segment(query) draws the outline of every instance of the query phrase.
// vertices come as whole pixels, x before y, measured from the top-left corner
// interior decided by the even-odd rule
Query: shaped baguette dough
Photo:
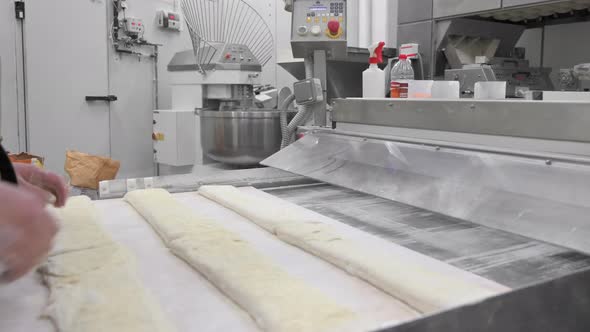
[[[98,221],[98,211],[92,205],[90,199],[84,196],[70,198],[67,204],[67,208],[62,209],[48,208],[56,217],[60,222],[60,231],[56,237],[54,247],[48,256],[52,256],[75,251],[83,250],[112,244],[112,241],[104,230],[94,221]]]
[[[200,194],[238,213],[284,241],[317,256],[370,283],[423,313],[429,313],[477,301],[500,293],[509,289],[500,285],[487,287],[476,283],[467,281],[433,269],[427,265],[427,257],[424,261],[399,257],[394,254],[373,249],[352,238],[348,238],[334,226],[317,221],[301,214],[300,207],[273,197],[265,198],[245,193],[232,186],[204,186],[199,189]],[[464,275],[466,271],[456,270]],[[399,248],[399,246],[392,244],[393,248]]]
[[[56,243],[62,250],[54,252],[40,268],[39,272],[50,289],[50,303],[45,313],[55,324],[59,332],[96,332],[113,331],[136,332],[171,332],[175,330],[165,318],[163,312],[152,297],[143,287],[138,277],[134,256],[127,250],[110,239],[98,224],[98,214],[90,200],[85,197],[76,197],[69,200],[65,208],[56,212],[60,219],[62,227]],[[78,236],[85,237],[73,239]]]
[[[284,271],[233,232],[227,230],[214,221],[205,216],[198,215],[189,208],[177,201],[167,191],[156,189],[128,193],[125,198],[157,231],[173,252],[193,267],[255,319],[256,323],[265,331],[280,332],[333,331],[356,319],[355,314],[337,304],[322,293]]]

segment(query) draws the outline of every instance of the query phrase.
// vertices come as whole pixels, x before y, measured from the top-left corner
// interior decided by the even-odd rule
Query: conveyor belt
[[[322,184],[318,185],[266,189],[271,194],[347,224],[411,249],[512,288],[526,286],[531,284],[564,276],[590,267],[590,256],[565,248],[542,242],[500,230],[490,228],[466,221],[350,190],[329,185]]]

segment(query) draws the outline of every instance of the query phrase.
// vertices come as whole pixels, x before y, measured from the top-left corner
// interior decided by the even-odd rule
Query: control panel
[[[127,17],[124,22],[125,22],[125,30],[128,35],[142,35],[144,31],[144,25],[142,19],[133,17]]]
[[[235,44],[227,44],[222,53],[222,57],[218,62],[229,64],[233,63],[236,64],[258,64],[258,61],[248,47],[243,45]]]
[[[179,13],[162,10],[157,12],[157,22],[159,27],[172,30],[180,31],[182,26],[181,17]]]
[[[250,49],[246,45],[215,42],[213,42],[201,48],[201,52],[198,56],[201,65],[197,65],[197,59],[193,50],[188,50],[176,53],[168,65],[167,69],[171,72],[205,70],[218,70],[216,71],[226,70],[230,71],[233,70],[257,72],[262,71],[262,66]],[[256,79],[260,76],[254,76],[248,79]]]
[[[291,41],[294,57],[299,58],[305,57],[317,50],[323,50],[327,51],[327,55],[332,58],[346,55],[347,41],[347,0],[293,0],[293,7],[292,32]]]

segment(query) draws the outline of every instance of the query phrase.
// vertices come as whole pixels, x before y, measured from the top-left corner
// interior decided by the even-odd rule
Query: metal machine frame
[[[304,58],[305,66],[305,75],[307,79],[316,78],[321,81],[323,92],[323,101],[312,106],[314,117],[314,126],[327,126],[327,103],[328,97],[327,60],[345,57],[347,53],[347,37],[348,33],[347,24],[347,0],[292,0],[290,8],[293,14],[291,34],[291,44],[295,58]],[[338,33],[331,33],[330,28],[331,22],[339,25]]]
[[[545,151],[541,148],[535,151],[504,148],[468,143],[474,134],[527,140],[531,138],[568,145],[590,145],[588,131],[590,103],[576,102],[505,101],[389,100],[338,99],[333,104],[334,129],[343,124],[358,125],[358,131],[349,131],[321,129],[309,131],[303,139],[266,160],[263,164],[323,182],[431,211],[555,245],[570,248],[579,253],[590,254],[590,225],[588,218],[590,207],[586,202],[590,196],[590,155],[575,155]],[[590,325],[590,270],[585,269],[577,273],[518,289],[510,293],[383,330],[388,332],[409,331],[586,331]],[[419,138],[421,129],[464,134],[464,141],[445,141]],[[373,126],[396,128],[405,127],[415,131],[415,137],[371,134]]]

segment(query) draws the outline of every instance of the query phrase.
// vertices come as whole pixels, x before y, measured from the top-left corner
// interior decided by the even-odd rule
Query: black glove
[[[17,177],[11,162],[7,154],[0,144],[0,177],[2,181],[12,183],[16,185],[17,183]]]

